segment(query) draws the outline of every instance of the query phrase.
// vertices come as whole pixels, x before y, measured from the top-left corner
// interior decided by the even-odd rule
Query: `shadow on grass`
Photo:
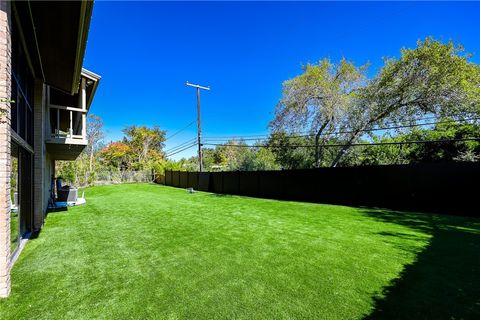
[[[55,207],[53,208],[49,208],[47,211],[47,216],[50,213],[55,212],[59,212],[68,211],[68,207]]]
[[[223,194],[213,193],[211,194],[210,195],[210,196],[217,197],[225,197],[229,198],[234,196],[230,194]]]
[[[385,222],[403,225],[428,233],[432,236],[430,242],[424,250],[417,255],[415,262],[405,268],[398,278],[382,291],[382,297],[376,298],[374,309],[365,319],[480,319],[480,219],[426,214],[402,213],[383,210],[364,210],[366,215]],[[403,236],[392,233],[384,236]]]

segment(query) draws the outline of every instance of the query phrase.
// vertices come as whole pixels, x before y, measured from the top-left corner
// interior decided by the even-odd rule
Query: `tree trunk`
[[[335,168],[341,158],[350,147],[353,142],[363,130],[364,130],[369,126],[374,124],[380,120],[386,117],[394,110],[396,110],[408,104],[406,103],[400,103],[403,99],[403,92],[402,97],[397,103],[393,103],[390,105],[382,112],[378,115],[369,119],[367,123],[360,129],[355,133],[346,145],[342,147],[342,148],[330,166]],[[416,99],[412,101],[419,101],[419,99]]]
[[[316,136],[315,143],[315,166],[316,168],[320,168],[323,160],[324,152],[324,145],[327,139],[323,138],[322,140],[321,138],[321,143],[318,141],[320,140],[318,136]]]
[[[341,149],[337,154],[331,165],[331,167],[336,167],[338,163],[347,150],[350,148],[353,142],[358,136],[360,132],[356,132],[349,140]]]
[[[323,156],[323,146],[320,146],[319,142],[321,134],[323,133],[323,131],[326,127],[330,121],[331,120],[327,120],[321,127],[318,131],[315,136],[315,167],[318,168],[320,167]],[[323,143],[325,140],[326,139],[322,139]]]
[[[90,174],[93,170],[93,160],[94,156],[93,147],[92,145],[92,150],[90,152],[89,167],[89,172]]]
[[[317,132],[317,135],[315,137],[315,167],[318,168],[320,167],[320,159],[319,155],[320,151],[319,140],[319,135]]]

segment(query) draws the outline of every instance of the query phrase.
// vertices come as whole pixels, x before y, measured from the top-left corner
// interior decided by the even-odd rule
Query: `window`
[[[12,87],[11,98],[14,102],[11,103],[11,128],[25,141],[32,146],[33,144],[33,98],[34,78],[29,67],[25,50],[24,50],[16,24],[16,20],[12,22],[12,62],[11,79]]]
[[[10,185],[10,226],[10,237],[11,245],[10,243],[11,252],[14,252],[18,245],[20,232],[20,223],[19,215],[20,211],[19,186],[19,153],[17,144],[12,144],[11,151],[11,162]]]

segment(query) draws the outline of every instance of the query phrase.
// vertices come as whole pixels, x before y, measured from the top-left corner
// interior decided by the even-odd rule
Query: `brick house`
[[[101,77],[82,68],[93,5],[93,1],[55,2],[45,3],[34,1],[11,1],[0,0],[0,196],[0,297],[8,297],[10,290],[10,269],[31,233],[37,232],[42,228],[49,199],[51,195],[52,177],[55,173],[55,160],[74,160],[87,145],[86,132],[86,116]]]

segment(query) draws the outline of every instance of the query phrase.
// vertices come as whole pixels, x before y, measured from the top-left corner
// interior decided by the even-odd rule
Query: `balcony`
[[[48,130],[46,134],[46,138],[47,150],[53,159],[58,160],[75,160],[87,145],[86,132],[86,110],[69,107],[54,105],[50,104],[49,109]]]
[[[45,140],[48,151],[52,159],[59,160],[75,160],[87,145],[86,132],[86,116],[87,112],[86,103],[86,80],[82,78],[78,94],[72,95],[67,94],[51,87],[47,87],[47,110],[45,126]]]
[[[101,77],[83,68],[79,86],[78,94],[71,95],[51,87],[47,87],[47,110],[45,128],[45,140],[47,148],[51,158],[55,160],[75,160],[85,148],[88,144],[86,130],[86,116],[96,90],[100,78]]]

